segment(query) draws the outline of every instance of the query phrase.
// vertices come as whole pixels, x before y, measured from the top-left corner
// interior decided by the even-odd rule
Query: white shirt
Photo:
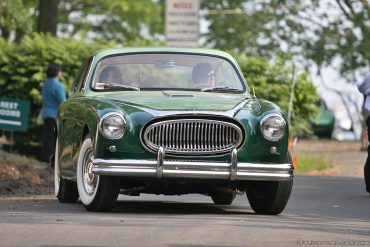
[[[368,72],[365,76],[364,80],[359,82],[357,85],[358,89],[361,93],[366,95],[366,100],[364,105],[366,110],[370,111],[370,72]]]

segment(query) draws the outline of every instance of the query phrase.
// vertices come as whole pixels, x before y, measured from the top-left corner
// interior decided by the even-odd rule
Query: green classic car
[[[328,108],[326,103],[323,99],[319,99],[321,100],[317,102],[317,106],[319,107],[319,114],[315,117],[310,118],[310,122],[311,128],[314,134],[321,138],[331,138],[335,125],[335,115],[333,111]]]
[[[60,106],[57,118],[57,142],[55,154],[55,193],[60,202],[76,202],[79,197],[86,208],[93,211],[108,211],[112,209],[119,194],[136,195],[143,193],[174,195],[197,193],[210,196],[215,204],[231,204],[236,195],[246,192],[250,205],[255,212],[261,214],[278,214],[282,212],[290,196],[293,182],[293,166],[287,149],[288,139],[288,128],[286,116],[277,105],[252,95],[234,58],[224,52],[205,49],[161,48],[123,48],[98,51],[86,60],[77,76],[69,99]]]

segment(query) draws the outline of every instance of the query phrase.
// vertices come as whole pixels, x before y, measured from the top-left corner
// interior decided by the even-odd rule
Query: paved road
[[[285,211],[280,216],[267,216],[255,215],[249,206],[245,196],[238,196],[231,206],[214,206],[209,198],[198,195],[190,195],[178,197],[170,197],[146,195],[138,197],[120,197],[117,205],[112,213],[88,213],[81,204],[61,204],[49,195],[42,199],[0,199],[0,246],[61,246],[65,245],[80,246],[173,246],[177,247],[194,246],[313,246],[331,246],[335,244],[343,246],[370,246],[370,196],[364,193],[362,179],[354,178],[299,176],[296,178],[292,196]],[[320,241],[318,242],[300,242],[302,241]]]

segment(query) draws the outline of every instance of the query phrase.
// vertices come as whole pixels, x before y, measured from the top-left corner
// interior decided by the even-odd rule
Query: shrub
[[[258,57],[254,57],[238,56],[238,62],[249,86],[254,87],[257,98],[261,98],[269,100],[279,105],[286,114],[288,113],[290,95],[292,84],[292,70],[286,66],[286,62],[281,58],[277,60],[276,64],[272,65],[262,58]],[[310,81],[308,72],[303,72],[296,74],[296,80],[293,92],[293,103],[290,126],[291,134],[297,134],[301,131],[305,131],[310,132],[308,128],[309,117],[317,114],[318,110],[317,106],[315,104],[319,99],[316,89]]]
[[[25,136],[23,133],[16,133],[15,137],[16,143],[16,148],[21,149],[21,152],[29,152],[35,155],[35,149],[37,150],[41,143],[41,139],[43,134],[41,129],[42,121],[37,118],[42,106],[41,88],[46,77],[46,70],[49,63],[56,63],[62,65],[62,82],[68,92],[80,67],[85,59],[93,52],[100,49],[114,46],[114,44],[102,44],[94,42],[87,43],[87,42],[70,39],[58,39],[48,35],[42,35],[36,34],[31,36],[25,36],[19,44],[12,44],[0,39],[0,97],[13,98],[27,100],[31,102],[29,129]]]

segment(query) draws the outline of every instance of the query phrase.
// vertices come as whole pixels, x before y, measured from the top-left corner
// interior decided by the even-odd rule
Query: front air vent
[[[239,147],[243,141],[243,130],[235,123],[217,119],[200,119],[182,118],[180,119],[164,120],[151,123],[144,128],[142,137],[144,145],[146,145],[151,151],[157,151],[159,147],[163,147],[166,154],[189,155],[215,155],[228,153],[233,149]]]

